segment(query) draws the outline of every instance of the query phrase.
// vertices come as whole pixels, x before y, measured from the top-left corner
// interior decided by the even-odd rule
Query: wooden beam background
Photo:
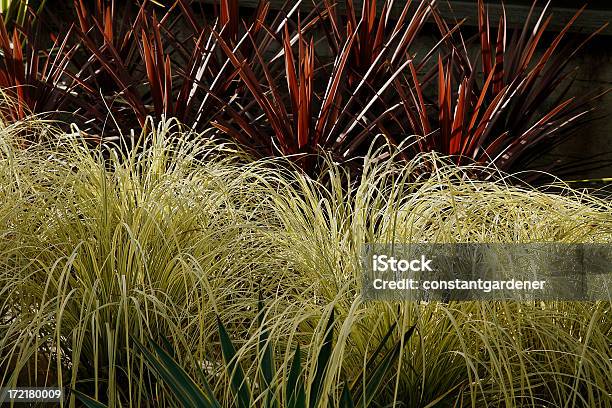
[[[451,19],[455,17],[459,20],[466,18],[464,25],[471,26],[477,25],[477,12],[476,1],[437,1],[437,9],[443,17]],[[587,33],[593,32],[612,20],[612,10],[592,9],[587,8],[573,26],[572,31],[581,31]],[[571,18],[576,12],[577,8],[550,7],[549,11],[554,15],[548,30],[559,31]],[[521,25],[527,18],[530,7],[525,5],[506,4],[505,8],[507,19],[511,25]],[[489,13],[491,20],[497,22],[502,13],[502,7],[500,3],[488,5]],[[308,11],[314,8],[314,0],[301,0],[300,10]],[[239,0],[240,6],[245,7],[256,7],[258,0]],[[403,6],[404,1],[395,1],[392,14],[398,16]],[[286,0],[270,0],[272,8],[280,9]],[[546,3],[541,1],[542,6],[535,8],[533,22]],[[608,25],[601,34],[605,35],[612,35],[612,25]],[[355,0],[354,4],[358,9],[361,5],[361,0]],[[342,10],[344,2],[340,0],[338,4],[338,10]],[[199,0],[204,3],[216,3],[216,0]],[[290,3],[292,7],[300,0],[296,0]],[[379,0],[377,6],[382,7],[383,1]],[[583,4],[578,0],[577,4]]]

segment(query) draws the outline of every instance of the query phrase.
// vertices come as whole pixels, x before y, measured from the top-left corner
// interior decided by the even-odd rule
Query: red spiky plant
[[[71,84],[63,83],[65,69],[69,63],[75,48],[69,45],[67,41],[71,34],[70,30],[61,36],[56,36],[49,48],[41,46],[37,37],[38,32],[31,28],[27,20],[25,27],[14,27],[11,32],[7,31],[3,17],[0,14],[0,51],[3,55],[0,59],[0,87],[9,100],[4,102],[0,109],[4,118],[10,121],[19,121],[32,114],[47,113],[60,110],[68,106],[69,99],[73,104],[75,99],[70,97],[70,92],[75,88]]]
[[[438,60],[437,98],[432,108],[414,101],[423,116],[429,116],[437,125],[437,130],[429,134],[419,145],[420,150],[434,150],[454,156],[459,164],[474,161],[508,171],[528,169],[533,159],[541,156],[568,137],[587,120],[593,108],[592,101],[601,96],[601,92],[580,96],[568,95],[572,81],[566,81],[573,71],[566,69],[576,54],[599,30],[580,40],[572,40],[566,35],[585,8],[580,9],[552,40],[545,45],[543,39],[552,17],[545,6],[534,23],[535,1],[522,28],[511,35],[504,12],[495,29],[490,21],[485,4],[478,0],[479,61],[468,57],[465,44],[451,40],[449,56]],[[443,22],[438,21],[443,33],[447,29]]]
[[[476,162],[510,171],[527,168],[530,163],[570,135],[589,118],[590,102],[601,94],[570,96],[568,63],[597,32],[580,41],[567,35],[581,11],[549,42],[543,40],[551,19],[546,8],[536,17],[535,4],[523,26],[512,34],[504,15],[493,25],[482,0],[477,3],[479,15],[478,58],[470,57],[458,25],[450,27],[436,12],[434,1],[405,2],[395,16],[392,1],[364,0],[360,12],[351,0],[344,0],[342,13],[338,4],[325,0],[303,19],[295,7],[272,12],[268,1],[260,1],[252,13],[244,13],[237,0],[220,0],[212,13],[197,14],[190,0],[178,0],[165,10],[146,2],[139,6],[110,0],[74,0],[75,22],[64,35],[56,35],[50,46],[37,46],[35,31],[26,26],[12,31],[0,30],[0,85],[19,102],[3,108],[5,116],[17,121],[28,112],[67,110],[82,118],[85,129],[110,139],[145,125],[147,117],[173,117],[200,131],[212,125],[257,156],[291,155],[306,172],[317,170],[317,154],[324,151],[342,163],[364,155],[375,139],[398,146],[417,137],[416,142],[399,156],[406,159],[421,152],[436,151],[453,156],[458,164]],[[438,44],[417,57],[418,36],[427,20],[434,21],[440,32]]]
[[[201,130],[207,127],[211,118],[219,109],[218,97],[233,95],[236,75],[226,58],[217,51],[218,46],[212,30],[215,25],[222,28],[221,36],[232,45],[242,29],[236,0],[221,0],[216,19],[212,23],[198,18],[185,0],[179,0],[158,19],[155,9],[150,9],[146,3],[137,8],[127,6],[119,12],[116,1],[105,2],[97,0],[94,10],[90,11],[83,0],[75,0],[79,24],[78,35],[86,51],[87,59],[80,63],[75,75],[83,91],[97,108],[101,117],[106,110],[106,116],[113,119],[104,122],[111,125],[116,122],[118,130],[144,126],[148,116],[158,120],[163,116],[176,118],[190,127]],[[259,7],[248,30],[250,35],[256,35],[262,27],[258,22],[265,20],[268,7]],[[186,38],[173,32],[180,20],[190,34]]]
[[[400,144],[403,138],[414,133],[401,105],[396,82],[402,73],[413,62],[408,50],[432,9],[424,2],[411,9],[408,3],[396,25],[388,24],[386,16],[376,17],[376,2],[368,0],[357,23],[352,3],[348,2],[350,17],[345,28],[340,27],[342,20],[335,14],[334,7],[328,3],[311,18],[302,23],[298,18],[297,30],[293,32],[285,25],[281,42],[280,58],[266,59],[258,49],[253,38],[248,38],[256,55],[255,64],[242,50],[231,46],[220,33],[216,35],[218,43],[232,64],[248,91],[243,97],[256,103],[234,97],[225,101],[223,114],[215,118],[214,125],[259,155],[293,155],[300,166],[308,172],[316,169],[317,153],[328,151],[337,161],[346,161],[365,153],[377,134],[383,134],[393,143]],[[320,25],[324,27],[333,63],[328,64],[316,54],[313,29]],[[286,79],[277,80],[274,63],[279,60]]]

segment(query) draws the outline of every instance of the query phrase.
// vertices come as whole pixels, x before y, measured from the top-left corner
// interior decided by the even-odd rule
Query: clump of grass
[[[441,406],[612,406],[610,340],[612,325],[609,302],[576,303],[572,302],[518,303],[514,302],[408,303],[365,303],[360,295],[359,256],[363,242],[610,242],[612,235],[612,203],[572,191],[556,194],[505,185],[502,174],[495,182],[475,181],[468,177],[473,168],[459,168],[430,153],[405,164],[365,160],[363,176],[356,180],[330,161],[321,179],[314,180],[279,160],[249,161],[230,146],[188,141],[206,138],[186,137],[174,122],[162,122],[144,132],[140,147],[123,155],[116,150],[93,151],[68,134],[52,145],[38,144],[15,150],[3,130],[0,166],[0,311],[0,382],[7,385],[59,384],[79,390],[110,405],[155,406],[174,404],[171,396],[150,372],[129,338],[169,342],[178,360],[194,373],[196,363],[215,379],[211,387],[225,407],[234,405],[227,374],[217,362],[221,361],[216,315],[222,320],[237,349],[236,354],[250,382],[256,384],[259,329],[256,320],[258,294],[262,292],[267,306],[265,331],[279,359],[275,381],[277,391],[285,388],[295,344],[302,346],[306,396],[315,385],[318,353],[324,345],[327,319],[334,309],[334,343],[328,368],[320,384],[322,403],[338,404],[344,380],[360,376],[370,355],[394,323],[401,334],[416,323],[417,332],[402,347],[402,358],[373,400],[376,405]]]

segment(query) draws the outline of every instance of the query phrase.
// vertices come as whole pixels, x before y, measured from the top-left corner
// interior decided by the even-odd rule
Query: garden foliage
[[[166,352],[204,392],[204,378],[222,407],[238,406],[251,398],[255,406],[265,407],[268,395],[286,405],[293,378],[301,378],[305,405],[340,406],[348,383],[353,399],[372,398],[371,406],[439,406],[610,407],[612,319],[609,302],[489,302],[365,303],[361,296],[361,251],[363,242],[585,242],[610,243],[612,239],[611,202],[569,190],[559,195],[528,188],[510,187],[502,174],[492,175],[496,182],[476,181],[466,176],[472,169],[453,165],[450,160],[426,153],[408,162],[377,161],[373,150],[359,179],[327,157],[325,183],[305,175],[283,159],[250,161],[230,145],[212,145],[204,135],[184,134],[176,124],[160,123],[141,136],[141,147],[126,154],[87,147],[79,134],[56,134],[53,144],[16,148],[11,137],[23,132],[13,126],[3,129],[0,146],[0,382],[5,385],[62,385],[110,406],[177,406],[176,386],[161,373],[160,363]],[[257,306],[260,294],[266,308]],[[436,168],[434,175],[421,168]],[[294,358],[299,344],[301,359]]]
[[[547,8],[533,9],[522,27],[510,28],[504,15],[497,23],[489,20],[486,4],[479,0],[478,36],[467,41],[464,27],[439,15],[435,1],[408,1],[399,6],[391,1],[366,0],[358,7],[352,0],[316,3],[309,13],[289,4],[282,10],[272,10],[270,2],[263,0],[252,11],[240,7],[238,0],[221,0],[213,5],[185,0],[164,3],[103,0],[76,0],[59,16],[47,7],[29,11],[9,24],[0,22],[0,87],[17,102],[3,106],[2,113],[11,120],[21,120],[30,113],[45,113],[55,119],[78,123],[92,141],[134,145],[132,129],[143,127],[147,117],[177,119],[198,132],[214,126],[217,137],[229,138],[257,157],[289,155],[303,170],[313,174],[321,163],[319,153],[326,152],[339,162],[347,163],[364,155],[371,144],[402,146],[415,135],[420,137],[397,158],[407,160],[421,152],[433,151],[452,156],[457,163],[491,164],[503,170],[522,169],[571,135],[590,118],[592,102],[602,94],[572,95],[568,84],[573,58],[596,32],[579,41],[567,34],[582,13],[581,9],[551,41],[544,38],[551,18]],[[434,45],[424,46],[423,38],[434,35]],[[480,52],[471,54],[474,45]]]

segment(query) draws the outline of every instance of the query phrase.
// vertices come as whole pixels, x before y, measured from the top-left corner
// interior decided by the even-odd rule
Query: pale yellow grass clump
[[[83,390],[115,407],[170,404],[161,384],[152,384],[142,358],[133,350],[129,337],[167,339],[187,366],[197,360],[213,375],[218,396],[231,406],[226,375],[220,369],[215,315],[219,316],[234,337],[243,366],[255,373],[254,356],[258,353],[255,305],[260,291],[265,297],[269,335],[280,357],[276,382],[284,384],[293,348],[299,343],[307,352],[305,366],[307,390],[314,375],[326,319],[333,307],[337,316],[331,368],[324,378],[324,395],[334,406],[345,378],[355,378],[393,321],[403,330],[416,323],[418,332],[403,348],[403,359],[376,400],[380,406],[400,402],[409,407],[438,403],[442,406],[593,406],[612,407],[611,303],[548,302],[544,303],[479,302],[412,304],[364,303],[360,294],[360,252],[364,242],[610,242],[612,238],[612,203],[569,190],[557,195],[507,185],[501,175],[496,182],[477,182],[467,177],[470,169],[457,168],[430,154],[406,164],[374,164],[366,158],[363,178],[355,180],[331,162],[319,181],[306,177],[281,160],[250,161],[230,146],[188,140],[203,140],[168,121],[147,130],[141,148],[128,154],[91,149],[81,144],[77,136],[64,135],[50,143],[15,149],[9,127],[0,132],[0,243],[0,376],[2,384],[58,384]]]

